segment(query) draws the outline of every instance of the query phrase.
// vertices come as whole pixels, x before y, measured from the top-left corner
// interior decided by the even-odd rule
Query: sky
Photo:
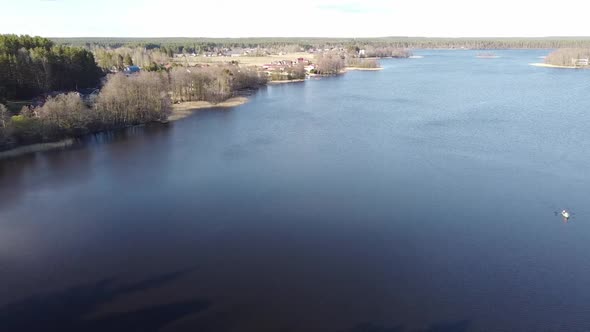
[[[366,0],[362,1],[328,0],[137,0],[0,0],[0,33],[40,35],[46,37],[372,37],[395,36],[452,37],[531,37],[554,36],[590,36],[590,27],[587,14],[590,7],[590,0],[549,1],[545,0],[403,0]]]

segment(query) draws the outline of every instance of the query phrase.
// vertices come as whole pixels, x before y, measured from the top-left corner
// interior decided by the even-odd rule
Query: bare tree
[[[165,120],[171,111],[171,104],[168,92],[169,89],[167,79],[163,74],[152,72],[141,72],[138,74],[129,76],[119,73],[110,76],[98,97],[94,107],[95,111],[95,125],[105,127],[121,127],[155,121]]]
[[[90,111],[77,93],[69,93],[67,94],[61,94],[52,98],[48,98],[44,105],[33,109],[35,116],[39,119],[44,131],[44,136],[49,137],[58,137],[70,135],[79,135],[87,132],[87,126],[90,120]]]
[[[316,69],[318,74],[325,75],[331,75],[338,74],[344,67],[344,61],[339,54],[329,53],[325,53],[317,56],[316,60],[317,64],[317,68]]]

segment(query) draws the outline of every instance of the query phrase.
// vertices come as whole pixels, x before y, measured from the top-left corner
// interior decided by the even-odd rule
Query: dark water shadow
[[[373,323],[364,323],[357,325],[351,329],[343,332],[468,332],[471,324],[470,320],[461,320],[459,321],[441,322],[435,323],[431,325],[424,329],[408,329],[403,326],[405,325],[397,325],[390,327],[385,326]]]
[[[33,192],[42,188],[59,188],[70,184],[83,183],[91,178],[95,172],[94,168],[98,165],[95,156],[99,153],[99,147],[104,145],[104,153],[106,162],[113,163],[117,162],[125,164],[132,158],[144,158],[152,156],[152,154],[142,153],[142,149],[148,151],[158,144],[157,153],[158,158],[151,158],[150,162],[158,161],[162,163],[166,161],[166,153],[171,150],[164,147],[170,143],[171,130],[169,126],[164,124],[149,124],[122,129],[91,134],[78,138],[73,145],[65,148],[37,152],[0,160],[0,210],[9,207],[20,204],[22,196],[28,192]],[[128,143],[119,145],[114,143]]]
[[[404,329],[403,325],[399,325],[391,327],[387,327],[372,323],[362,323],[347,331],[345,332],[405,332],[405,327]]]
[[[59,150],[38,152],[0,161],[0,209],[14,205],[19,204],[22,197],[25,193],[41,189],[67,185],[73,183],[87,181],[92,175],[92,170],[90,167],[93,157],[93,151],[89,149],[82,149],[73,153],[67,149],[61,149]]]
[[[0,308],[0,331],[21,331],[25,332],[58,331],[64,332],[75,331],[95,331],[126,332],[133,331],[154,332],[175,321],[187,315],[206,310],[210,305],[210,301],[198,299],[153,306],[128,312],[111,314],[97,318],[88,318],[99,306],[113,300],[118,297],[135,292],[144,291],[162,286],[175,280],[190,272],[192,270],[182,270],[138,282],[133,284],[117,285],[114,278],[104,279],[94,283],[77,286],[61,291],[32,297]]]

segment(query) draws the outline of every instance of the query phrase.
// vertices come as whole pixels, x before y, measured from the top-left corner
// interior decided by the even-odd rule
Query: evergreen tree
[[[131,54],[126,54],[124,58],[124,62],[125,66],[131,66],[133,65],[133,61],[130,55]]]
[[[93,87],[97,85],[102,74],[95,61],[93,54],[89,51],[82,48],[62,46],[54,46],[52,42],[45,38],[37,37],[10,35],[0,35],[0,100],[15,99],[28,99],[50,91],[70,91],[80,88]]]

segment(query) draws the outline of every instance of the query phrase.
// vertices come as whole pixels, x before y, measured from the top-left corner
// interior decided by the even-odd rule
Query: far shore
[[[228,108],[238,106],[247,103],[249,98],[240,96],[242,97],[233,97],[226,100],[222,102],[216,103],[209,102],[205,101],[195,101],[183,102],[176,104],[172,104],[172,111],[167,120],[170,121],[176,121],[185,118],[190,115],[196,110],[212,108]]]
[[[531,66],[543,67],[552,68],[572,69],[588,69],[583,67],[567,66],[555,65],[544,63],[530,63]]]

